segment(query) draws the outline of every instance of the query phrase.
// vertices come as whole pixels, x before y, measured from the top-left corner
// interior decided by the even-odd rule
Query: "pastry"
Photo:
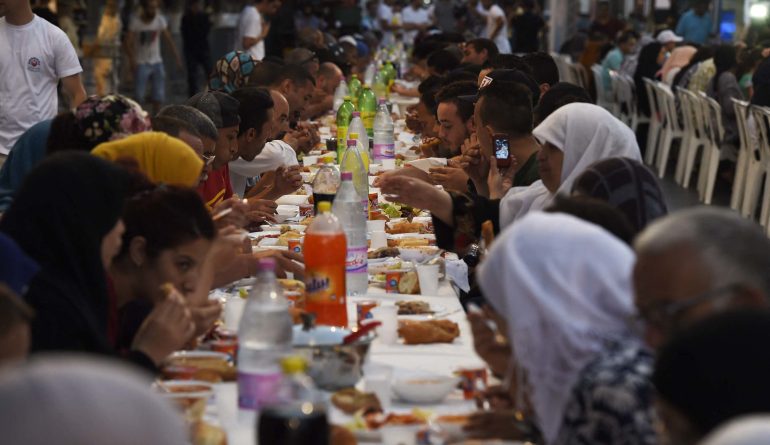
[[[404,301],[399,301],[395,303],[398,309],[398,315],[414,315],[431,314],[435,313],[430,309],[430,304],[424,301],[418,300],[408,300]]]
[[[437,343],[452,343],[459,335],[459,326],[454,322],[447,320],[430,320],[426,321],[405,321],[401,322],[398,330],[399,335],[403,338],[405,344],[409,345]]]
[[[330,425],[330,445],[357,445],[357,441],[354,435],[346,428],[334,425]]]
[[[380,248],[368,253],[368,259],[376,259],[392,257],[396,257],[400,254],[398,248],[392,247],[385,248]]]
[[[408,295],[417,294],[420,292],[419,281],[417,273],[414,271],[403,273],[400,279],[398,285],[398,289],[399,293]]]
[[[398,222],[386,227],[386,232],[393,234],[418,233],[424,233],[426,228],[423,224],[419,223],[402,222]]]
[[[342,411],[347,414],[352,414],[360,410],[381,410],[381,405],[379,400],[375,394],[362,392],[354,388],[348,388],[335,392],[331,397],[331,401],[333,405]]]
[[[427,239],[421,238],[407,238],[403,239],[388,239],[388,247],[414,247],[429,246],[431,242]]]
[[[486,220],[488,221],[483,222],[481,228],[481,235],[487,249],[489,249],[491,245],[494,240],[494,228],[493,224],[491,220]]]

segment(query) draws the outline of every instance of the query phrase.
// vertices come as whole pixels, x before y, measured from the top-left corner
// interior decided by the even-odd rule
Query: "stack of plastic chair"
[[[710,204],[712,199],[715,182],[720,159],[721,145],[724,135],[724,130],[722,122],[720,105],[713,99],[702,92],[699,95],[700,103],[706,120],[708,143],[701,159],[698,187],[700,199],[706,204]]]
[[[604,84],[603,69],[601,65],[594,64],[591,68],[593,75],[597,98],[596,100],[596,104],[602,107],[611,112],[612,112],[612,108],[610,103],[608,99],[610,92],[608,92]]]
[[[650,108],[650,121],[648,131],[644,160],[647,165],[652,166],[654,162],[661,130],[663,123],[663,116],[659,109],[655,85],[655,81],[648,78],[643,78]]]
[[[615,71],[610,71],[611,86],[611,90],[607,92],[609,99],[610,112],[618,119],[627,124],[623,111],[622,101],[623,101],[621,88],[619,77],[619,73]]]
[[[704,112],[700,98],[694,93],[685,89],[680,89],[682,101],[682,112],[684,117],[688,118],[695,135],[688,140],[689,144],[685,149],[685,153],[680,154],[684,157],[684,164],[683,168],[679,168],[680,174],[679,184],[688,189],[698,152],[698,149],[702,147],[702,151],[705,152],[709,144],[708,129]]]
[[[770,224],[768,213],[768,200],[770,200],[770,185],[768,179],[768,172],[770,168],[770,128],[770,110],[763,107],[752,106],[751,111],[755,127],[759,136],[757,149],[750,153],[744,189],[746,190],[743,201],[741,213],[745,217],[754,219],[756,209],[760,196],[762,178],[765,177],[764,193],[762,197],[762,209],[760,215],[760,223],[766,227]]]
[[[730,207],[735,210],[741,211],[744,197],[746,193],[746,177],[748,172],[749,160],[749,156],[754,156],[753,149],[748,127],[748,102],[733,98],[732,100],[738,126],[740,142],[737,159],[730,203]]]
[[[668,164],[670,152],[674,141],[679,139],[681,142],[685,135],[677,114],[675,97],[670,88],[661,82],[657,82],[653,85],[657,92],[658,104],[659,111],[664,115],[660,141],[658,146],[657,167],[658,174],[661,179],[665,176],[666,168]]]

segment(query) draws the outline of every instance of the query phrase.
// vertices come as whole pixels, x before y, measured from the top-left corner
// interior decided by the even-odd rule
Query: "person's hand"
[[[391,92],[394,93],[398,94],[402,94],[408,90],[408,89],[403,86],[403,85],[396,83],[394,83],[391,88]]]
[[[414,133],[422,133],[423,129],[422,121],[419,120],[415,112],[408,112],[405,116],[405,120],[406,126],[408,130]]]
[[[252,255],[255,260],[255,269],[259,259],[264,258],[274,258],[276,261],[276,274],[278,277],[285,278],[288,272],[293,274],[294,278],[300,280],[304,279],[304,274],[305,270],[304,263],[304,257],[296,252],[279,250],[267,250],[253,253]],[[256,271],[253,275],[256,275]]]
[[[420,209],[426,209],[432,211],[439,200],[436,198],[438,194],[444,193],[428,182],[412,177],[401,175],[388,175],[380,178],[379,185],[382,194],[387,196],[388,201],[402,203]]]
[[[461,147],[461,156],[460,163],[463,169],[470,178],[477,184],[484,183],[487,179],[489,172],[489,162],[488,157],[483,155],[480,148],[476,134],[474,133],[465,141]]]
[[[468,186],[467,182],[469,177],[462,169],[451,167],[434,167],[429,169],[431,179],[435,183],[444,187],[445,189],[464,193],[468,191]]]
[[[468,436],[475,439],[490,439],[515,440],[525,439],[524,435],[514,426],[520,420],[514,410],[501,410],[499,411],[492,411],[476,412],[469,417],[468,422],[463,429]]]
[[[217,218],[214,222],[217,228],[223,228],[228,226],[243,227],[248,223],[247,215],[250,209],[248,203],[241,199],[236,197],[232,197],[217,204],[212,209],[212,217]],[[216,216],[227,209],[232,209],[229,213],[221,217]]]
[[[301,172],[301,168],[298,166],[292,166],[288,167],[282,166],[276,169],[273,185],[273,190],[277,196],[281,196],[295,192],[302,186],[303,182]]]
[[[310,138],[310,142],[311,142],[309,150],[316,146],[321,141],[320,136],[319,130],[319,126],[317,123],[313,123],[304,121],[297,124],[297,128],[306,133]]]
[[[490,318],[484,314],[475,313],[469,311],[467,317],[471,330],[473,338],[474,348],[477,354],[484,360],[495,375],[500,376],[504,375],[508,369],[508,364],[512,354],[510,347],[501,336],[499,332],[494,331],[489,325]]]
[[[262,23],[262,29],[261,38],[264,40],[268,35],[270,31],[271,27],[271,22],[270,22],[263,20]]]
[[[168,294],[164,300],[156,305],[140,327],[133,341],[132,348],[145,354],[156,364],[160,364],[169,354],[182,348],[188,341],[192,339],[196,329],[191,313],[184,298],[174,289]]]
[[[494,385],[489,387],[476,397],[476,404],[479,409],[488,409],[496,411],[511,409],[515,407],[514,401],[511,389],[506,389],[499,385]]]
[[[274,216],[277,208],[275,201],[264,199],[252,199],[248,201],[250,210],[247,216],[248,216],[250,223],[269,221],[270,222],[275,222],[276,220]]]
[[[511,160],[510,166],[502,170],[498,169],[497,165],[497,161],[495,157],[490,157],[490,165],[487,183],[489,190],[489,199],[501,199],[513,185],[513,181],[518,165],[517,159],[513,158]]]
[[[297,153],[308,153],[312,148],[314,146],[312,132],[302,129],[297,130],[289,130],[285,135],[283,140],[293,148]]]
[[[431,175],[423,171],[410,165],[405,165],[403,168],[394,170],[387,171],[376,177],[372,185],[376,188],[381,188],[382,182],[391,177],[409,177],[421,180],[428,183],[432,184]]]
[[[195,330],[194,337],[196,338],[206,334],[221,316],[222,310],[222,304],[217,300],[207,300],[201,304],[189,306],[192,319],[195,325]]]

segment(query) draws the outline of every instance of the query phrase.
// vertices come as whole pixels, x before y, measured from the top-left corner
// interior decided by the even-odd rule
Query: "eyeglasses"
[[[204,162],[205,166],[209,166],[214,160],[215,159],[215,155],[210,155],[202,154],[201,157]]]
[[[733,296],[743,288],[741,284],[733,283],[703,293],[690,299],[665,303],[648,305],[639,309],[638,318],[647,324],[668,330],[676,326],[686,312],[699,305],[708,302],[721,302],[720,307],[724,307]]]

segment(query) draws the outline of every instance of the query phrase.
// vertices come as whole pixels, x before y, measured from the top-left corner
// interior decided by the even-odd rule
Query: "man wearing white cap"
[[[665,48],[666,52],[671,52],[675,48],[677,43],[682,42],[684,39],[673,32],[673,31],[667,29],[660,32],[657,37],[656,40]]]

